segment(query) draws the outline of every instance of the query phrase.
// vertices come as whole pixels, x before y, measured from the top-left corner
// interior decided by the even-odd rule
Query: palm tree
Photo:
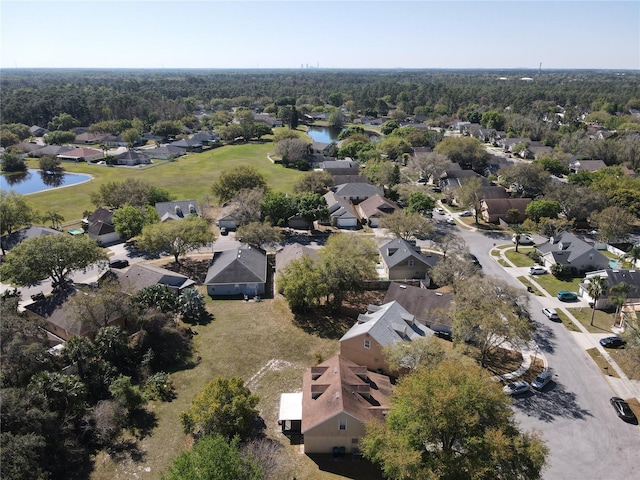
[[[627,252],[631,260],[632,266],[633,267],[637,266],[636,265],[637,260],[640,259],[640,244],[631,247]]]
[[[45,213],[43,217],[44,220],[50,220],[52,224],[52,228],[57,229],[61,226],[61,222],[65,221],[64,220],[64,217],[56,211],[54,210],[50,210],[46,212]]]
[[[621,324],[622,322],[622,307],[626,301],[630,293],[635,290],[635,286],[622,281],[616,285],[610,288],[609,292],[612,294],[611,300],[616,306],[616,312],[614,318],[614,327],[619,315]]]
[[[607,287],[604,277],[600,276],[591,277],[589,282],[587,285],[587,292],[592,299],[593,299],[592,310],[590,325],[593,326],[595,311],[598,300],[601,296],[606,294]]]

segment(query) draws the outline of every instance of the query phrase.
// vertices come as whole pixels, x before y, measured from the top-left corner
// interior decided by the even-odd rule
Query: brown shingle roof
[[[387,411],[391,389],[389,377],[368,371],[365,366],[360,366],[339,355],[337,355],[306,371],[303,376],[302,434],[330,419],[341,412],[345,412],[363,422],[374,418],[383,419],[383,413]]]

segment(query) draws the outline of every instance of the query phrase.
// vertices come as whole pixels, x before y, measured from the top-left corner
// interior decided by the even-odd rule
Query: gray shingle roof
[[[164,285],[175,290],[181,290],[195,285],[194,281],[183,275],[160,267],[146,264],[134,264],[125,271],[113,271],[116,275],[120,284],[125,292],[130,293],[134,293],[153,285]]]
[[[453,300],[453,294],[446,292],[432,290],[401,284],[396,282],[392,282],[389,287],[383,301],[385,304],[395,300],[402,305],[408,312],[416,316],[417,320],[433,328],[437,326],[443,326],[443,319],[441,315],[436,319],[433,318],[432,312],[439,311],[448,311]],[[450,326],[450,322],[445,325]]]
[[[594,246],[567,231],[559,236],[552,237],[546,242],[536,246],[536,249],[544,256],[551,255],[556,263],[566,265],[574,263],[580,258],[586,255],[593,255],[593,265],[607,265],[608,259],[594,248]]]
[[[46,235],[64,233],[57,230],[42,226],[30,226],[14,232],[9,235],[2,236],[1,239],[2,245],[5,250],[9,250],[25,240],[40,237]]]
[[[390,268],[410,258],[412,258],[430,267],[434,266],[437,262],[439,257],[435,255],[426,255],[421,252],[419,248],[412,245],[404,239],[397,238],[379,247],[380,254],[387,267]]]
[[[214,284],[235,284],[258,283],[265,283],[267,275],[267,258],[265,252],[255,247],[244,244],[236,249],[215,252],[210,266],[206,275],[205,284],[209,285]]]
[[[170,219],[180,220],[192,214],[199,216],[197,208],[197,202],[194,200],[183,200],[179,201],[159,202],[155,204],[155,208],[162,222],[163,221]]]
[[[411,314],[396,301],[393,301],[381,306],[369,305],[367,313],[359,315],[357,322],[351,329],[344,334],[340,341],[367,334],[383,346],[389,345],[401,340],[409,341],[432,334],[433,332],[428,328],[416,321],[415,316]]]
[[[348,183],[335,186],[331,189],[336,195],[345,198],[352,198],[359,197],[357,198],[369,197],[377,194],[384,197],[384,192],[379,187],[366,183]]]
[[[299,243],[287,244],[281,251],[276,254],[276,271],[279,272],[288,264],[292,261],[300,258],[304,256],[309,256],[312,260],[317,261],[320,259],[318,252],[314,249],[303,245]]]

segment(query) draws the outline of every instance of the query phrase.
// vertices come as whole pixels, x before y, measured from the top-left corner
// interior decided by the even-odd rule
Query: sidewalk
[[[599,352],[619,377],[619,379],[610,375],[605,377],[615,394],[623,398],[629,398],[634,397],[640,401],[640,382],[629,379],[625,373],[618,365],[605,348],[600,345],[599,340],[604,336],[611,336],[608,334],[597,334],[589,332],[571,313],[570,310],[562,306],[558,306],[555,297],[552,296],[537,283],[534,277],[525,273],[529,282],[544,295],[538,298],[542,304],[562,311],[573,323],[580,332],[572,332],[572,335],[577,344],[586,351],[593,348],[597,348]],[[507,271],[515,278],[522,275],[522,267],[518,267],[509,260],[505,255],[505,251],[516,248],[514,247],[495,249],[500,251],[500,259],[506,263],[510,267]],[[493,254],[491,258],[496,258]]]

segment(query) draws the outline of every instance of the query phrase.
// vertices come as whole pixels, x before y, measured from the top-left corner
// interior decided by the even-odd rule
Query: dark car
[[[637,424],[638,420],[627,402],[623,399],[619,397],[613,397],[609,399],[611,404],[615,410],[617,415],[622,419],[628,422],[632,423]]]
[[[577,294],[574,292],[565,291],[561,291],[557,293],[557,298],[562,301],[577,301]]]
[[[435,335],[443,339],[450,341],[452,341],[452,332],[442,329],[437,329],[433,331]]]
[[[129,261],[125,259],[111,259],[109,263],[109,267],[118,269],[125,268],[129,266]]]
[[[472,254],[469,254],[468,256],[471,261],[476,267],[481,268],[482,268],[482,266],[476,256]]]
[[[224,236],[228,235],[228,229],[225,227],[221,227],[220,230],[220,234]]]
[[[625,345],[625,341],[621,338],[616,336],[610,336],[612,337],[607,337],[600,339],[600,343],[603,347],[608,348],[619,348],[624,346]]]

